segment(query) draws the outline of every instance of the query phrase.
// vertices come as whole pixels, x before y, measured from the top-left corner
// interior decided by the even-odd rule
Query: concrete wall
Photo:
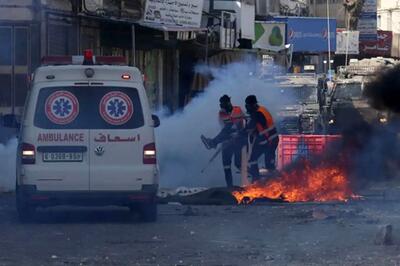
[[[400,33],[400,7],[399,9],[391,10],[382,10],[378,11],[378,28],[382,30],[386,30],[395,32],[396,33]]]
[[[399,1],[391,0],[381,0],[380,5],[378,9],[378,28],[382,30],[386,30],[395,32],[396,33],[400,33],[400,3]]]
[[[11,21],[29,21],[34,19],[34,17],[33,4],[34,0],[0,0],[0,20]]]
[[[382,0],[378,1],[378,6],[380,9],[384,9],[393,8],[399,7],[400,3],[399,1],[395,0]]]
[[[42,5],[50,9],[60,10],[63,11],[71,11],[72,9],[71,2],[66,0],[41,0]]]
[[[346,27],[345,18],[346,14],[344,6],[343,6],[341,1],[337,1],[333,2],[334,1],[330,0],[329,9],[331,19],[332,18],[336,18],[337,20],[337,27],[340,28],[344,28]],[[317,0],[313,0],[312,4],[310,4],[311,9],[311,13],[313,16],[320,17],[326,17],[327,15],[327,7],[326,2],[325,0],[322,4],[318,1]]]

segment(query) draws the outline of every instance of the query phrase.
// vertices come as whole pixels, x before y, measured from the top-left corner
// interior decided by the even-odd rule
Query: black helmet
[[[259,103],[257,101],[257,99],[255,95],[250,95],[246,97],[245,102],[247,105],[251,105]]]
[[[229,96],[225,94],[224,96],[223,94],[222,98],[221,96],[219,100],[220,104],[225,104],[230,103],[230,98]]]

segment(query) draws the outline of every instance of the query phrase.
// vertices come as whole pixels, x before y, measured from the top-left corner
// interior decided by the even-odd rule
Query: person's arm
[[[261,112],[256,112],[256,113],[252,115],[250,120],[247,124],[245,129],[247,130],[245,131],[251,131],[256,129],[256,125],[259,123],[265,127],[267,126],[267,122],[265,118]]]
[[[257,112],[256,114],[256,118],[257,122],[264,126],[264,127],[268,127],[271,126],[267,124],[267,121],[263,114],[261,112]]]

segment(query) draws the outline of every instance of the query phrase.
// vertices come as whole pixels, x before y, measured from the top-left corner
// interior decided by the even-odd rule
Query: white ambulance
[[[157,216],[156,196],[158,187],[158,174],[154,130],[160,123],[158,117],[151,114],[143,83],[142,75],[137,68],[119,65],[125,59],[110,57],[94,57],[91,51],[85,51],[84,56],[72,57],[47,57],[44,61],[44,65],[33,74],[32,86],[27,98],[24,114],[21,123],[17,169],[17,208],[21,221],[29,221],[37,208],[58,205],[76,205],[80,206],[103,205],[127,206],[132,210],[139,210],[146,221],[155,221]]]

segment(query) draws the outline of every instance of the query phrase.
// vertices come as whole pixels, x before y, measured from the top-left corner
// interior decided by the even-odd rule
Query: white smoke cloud
[[[244,101],[248,95],[253,94],[257,96],[260,103],[268,108],[276,120],[276,112],[280,107],[280,90],[270,84],[251,76],[258,64],[254,60],[240,63],[235,63],[219,68],[206,68],[200,65],[196,71],[202,72],[210,71],[214,79],[202,94],[192,100],[184,110],[171,116],[161,115],[161,125],[156,131],[158,154],[161,175],[160,182],[162,187],[197,186],[225,186],[225,182],[221,159],[221,155],[218,156],[204,174],[199,173],[216,150],[206,150],[200,139],[201,133],[208,137],[213,137],[221,130],[218,122],[219,98],[224,94],[231,96],[233,105],[240,105],[245,112]],[[17,139],[12,139],[5,145],[0,145],[0,191],[9,191],[15,188],[15,170]],[[240,174],[235,174],[235,170],[233,166],[234,180],[235,185],[240,185]]]
[[[0,144],[0,192],[6,192],[15,190],[16,174],[16,154],[18,139],[14,138],[9,140],[6,145]]]
[[[196,71],[210,71],[214,79],[202,94],[192,100],[183,111],[172,116],[161,118],[161,125],[156,131],[161,176],[160,181],[162,187],[191,186],[225,186],[225,181],[220,155],[211,165],[204,174],[199,173],[216,150],[206,150],[200,139],[201,133],[208,137],[213,137],[219,132],[220,128],[218,121],[219,99],[222,95],[227,94],[231,97],[233,105],[239,105],[245,113],[244,100],[249,94],[256,94],[260,104],[266,106],[276,119],[276,112],[280,106],[279,89],[251,75],[258,66],[257,61],[248,61],[240,63],[235,63],[219,68],[212,68],[198,67]],[[234,177],[234,185],[239,185],[240,177],[238,173]]]

